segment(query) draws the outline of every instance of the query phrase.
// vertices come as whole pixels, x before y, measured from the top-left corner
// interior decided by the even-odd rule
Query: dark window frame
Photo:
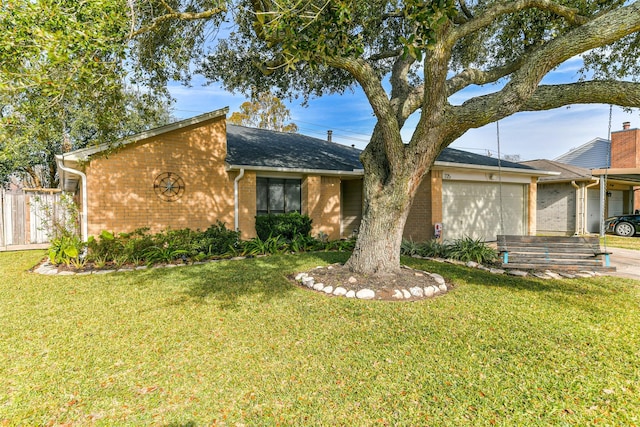
[[[261,177],[256,177],[256,215],[291,213],[296,212],[301,213],[302,201],[302,180],[289,178]],[[279,206],[273,206],[280,201],[274,199],[274,194],[278,186],[282,186],[282,208],[278,210]],[[291,191],[295,191],[293,203],[294,207],[291,209]],[[265,190],[267,194],[260,193]],[[266,203],[266,209],[262,206]]]

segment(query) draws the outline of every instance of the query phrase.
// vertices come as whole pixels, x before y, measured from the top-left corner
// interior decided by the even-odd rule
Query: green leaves
[[[429,1],[413,0],[406,0],[403,12],[403,16],[407,25],[415,30],[408,37],[400,36],[399,41],[404,47],[404,54],[412,57],[419,61],[422,59],[422,52],[427,49],[431,49],[435,46],[439,29],[457,15],[456,3],[452,0],[433,0]]]

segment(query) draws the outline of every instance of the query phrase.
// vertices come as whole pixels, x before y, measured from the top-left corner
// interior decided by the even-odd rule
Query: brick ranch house
[[[302,135],[227,125],[225,108],[144,132],[110,146],[95,146],[57,156],[61,186],[64,191],[75,193],[81,211],[81,227],[83,238],[103,231],[128,232],[141,227],[149,227],[153,233],[169,228],[205,229],[219,220],[240,231],[243,239],[255,237],[255,216],[263,213],[297,211],[310,216],[314,235],[323,233],[331,239],[345,238],[357,231],[362,213],[362,182],[363,172],[358,149]],[[433,238],[435,224],[442,224],[444,238],[451,239],[467,236],[491,240],[500,232],[500,205],[503,210],[505,234],[535,234],[536,180],[549,173],[504,160],[499,168],[497,159],[446,148],[420,187],[406,225],[405,236],[418,242]]]

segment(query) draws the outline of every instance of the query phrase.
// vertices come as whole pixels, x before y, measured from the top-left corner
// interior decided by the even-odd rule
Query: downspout
[[[82,211],[80,215],[81,217],[81,238],[83,242],[87,242],[88,238],[88,219],[87,212],[88,208],[87,193],[87,186],[86,184],[87,180],[86,176],[83,172],[64,166],[64,154],[60,157],[56,156],[56,161],[58,168],[62,170],[71,174],[80,176],[81,180],[82,194]],[[63,187],[64,185],[64,180],[62,179]]]
[[[599,178],[595,178],[595,181],[583,187],[582,186],[582,191],[577,191],[581,195],[578,197],[576,197],[576,212],[581,211],[580,226],[576,222],[576,235],[585,234],[587,233],[586,227],[588,215],[588,211],[587,210],[588,206],[587,202],[588,198],[588,189],[595,186],[599,184],[600,180]],[[575,180],[571,182],[572,186],[578,190],[581,188],[576,184]]]
[[[584,221],[585,213],[583,207],[584,191],[580,191],[581,187],[577,185],[575,180],[571,180],[571,184],[576,190],[576,207],[575,205],[576,213],[576,221],[574,235],[580,235],[584,228]]]
[[[586,185],[584,188],[584,199],[585,199],[584,203],[585,209],[584,208],[585,213],[584,224],[584,228],[585,234],[587,233],[586,224],[587,224],[588,212],[588,189],[592,187],[596,186],[600,184],[600,178],[592,178],[596,180],[590,184]]]
[[[235,232],[239,231],[239,186],[239,182],[244,176],[245,171],[242,167],[239,174],[234,180],[234,220]]]

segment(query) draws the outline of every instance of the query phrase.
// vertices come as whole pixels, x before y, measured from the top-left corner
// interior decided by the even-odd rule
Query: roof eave
[[[146,139],[187,127],[195,125],[203,122],[209,120],[225,116],[229,110],[229,106],[221,109],[216,110],[187,119],[156,128],[133,135],[113,144],[102,144],[73,151],[65,154],[66,158],[71,161],[86,161],[90,156],[107,150],[121,147]]]
[[[551,171],[546,171],[534,169],[527,169],[504,167],[502,167],[470,164],[436,161],[433,167],[444,168],[454,168],[475,170],[492,171],[506,173],[534,176],[555,176],[560,174],[559,172]]]
[[[347,176],[360,177],[364,175],[364,169],[354,169],[350,171],[346,170],[311,169],[305,168],[296,168],[276,167],[232,164],[234,165],[227,165],[226,170],[231,171],[240,170],[261,172],[282,173],[311,174],[329,176]]]

